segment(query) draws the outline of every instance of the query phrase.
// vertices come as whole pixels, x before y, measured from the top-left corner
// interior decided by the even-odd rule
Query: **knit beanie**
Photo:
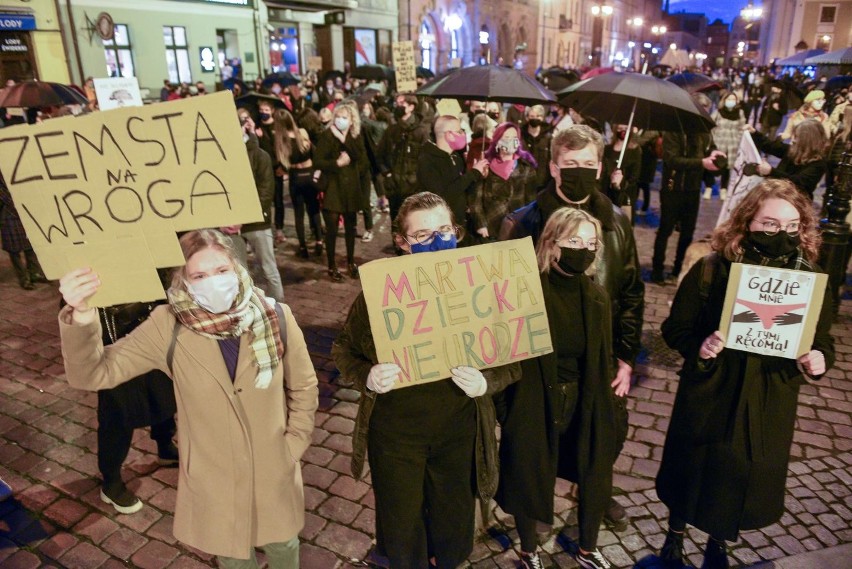
[[[804,103],[810,103],[816,100],[825,99],[825,93],[821,90],[814,90],[807,94],[804,100]]]

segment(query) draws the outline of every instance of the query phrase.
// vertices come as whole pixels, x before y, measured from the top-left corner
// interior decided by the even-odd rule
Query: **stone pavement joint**
[[[0,476],[15,489],[14,498],[0,504],[0,567],[9,568],[65,567],[71,569],[197,569],[216,565],[214,557],[178,543],[172,535],[177,469],[157,469],[155,447],[145,429],[138,429],[123,474],[128,485],[145,503],[143,510],[131,516],[119,515],[100,501],[96,454],[96,395],[72,389],[65,383],[56,320],[59,296],[55,285],[41,285],[29,292],[19,289],[5,255],[0,263]],[[349,566],[349,558],[363,559],[373,546],[374,500],[368,477],[355,481],[349,469],[353,423],[357,409],[358,392],[342,384],[329,353],[332,342],[361,286],[348,277],[340,284],[328,281],[324,257],[298,258],[291,210],[288,206],[288,242],[277,249],[287,300],[302,328],[320,381],[320,403],[312,445],[302,458],[307,520],[302,534],[301,565],[304,569],[332,569]],[[832,330],[838,345],[838,364],[819,384],[802,387],[787,486],[786,513],[779,522],[761,530],[745,532],[731,547],[730,560],[736,564],[789,569],[808,567],[838,568],[852,556],[852,305],[847,299]],[[616,497],[632,518],[623,532],[601,531],[600,547],[616,568],[630,567],[659,549],[663,541],[668,513],[653,488],[678,379],[680,356],[665,346],[658,327],[668,314],[675,287],[647,284],[643,348],[628,401],[630,437],[615,467]],[[570,539],[577,536],[574,486],[558,480],[555,499],[556,526],[540,535],[545,561],[559,568],[575,568]],[[510,517],[495,508],[489,533],[479,533],[468,566],[488,569],[516,567],[518,539]],[[374,241],[355,244],[358,264],[387,255],[390,239],[388,215],[375,213]],[[637,219],[636,235],[644,277],[648,278],[656,215]],[[691,527],[684,542],[689,560],[699,567],[706,536]],[[709,233],[718,213],[719,201],[702,201],[697,237]],[[669,262],[674,252],[675,236],[669,243]]]

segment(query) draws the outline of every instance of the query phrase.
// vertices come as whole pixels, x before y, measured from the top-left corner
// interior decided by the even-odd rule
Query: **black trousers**
[[[345,234],[345,240],[347,255],[347,263],[354,264],[354,254],[357,223],[357,212],[336,212],[324,209],[323,214],[325,222],[325,238],[328,268],[333,269],[337,267],[335,255],[338,230],[338,220],[341,215],[343,217]]]
[[[124,415],[119,408],[110,403],[107,398],[99,398],[97,439],[98,447],[97,452],[98,466],[105,486],[121,482],[121,467],[128,454],[131,445],[134,429],[126,424]],[[151,425],[151,439],[157,442],[158,447],[169,445],[176,431],[176,424],[173,417],[156,424]]]
[[[278,175],[274,176],[275,182],[273,203],[274,209],[274,222],[276,230],[282,230],[284,226],[284,219],[285,215],[284,204],[284,178]]]
[[[300,246],[306,246],[306,238],[304,218],[307,211],[311,230],[315,241],[320,242],[323,238],[321,217],[317,186],[313,179],[313,168],[299,169],[290,169],[290,195],[295,217],[295,228]],[[283,222],[283,208],[282,210],[282,224]]]
[[[429,569],[429,557],[435,556],[439,569],[454,569],[465,560],[472,550],[473,542],[475,501],[473,468],[476,425],[476,405],[447,379],[431,384],[411,387],[379,396],[370,424],[368,454],[376,505],[377,552],[387,557],[392,569]]]
[[[655,238],[652,265],[653,273],[662,274],[665,262],[667,242],[677,224],[679,228],[679,236],[672,274],[679,275],[682,266],[686,250],[692,241],[697,221],[700,202],[700,192],[692,190],[688,191],[675,191],[663,189],[660,193],[661,209],[660,224]]]

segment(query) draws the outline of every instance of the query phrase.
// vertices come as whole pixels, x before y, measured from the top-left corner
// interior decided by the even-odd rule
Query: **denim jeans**
[[[268,565],[268,569],[299,569],[299,543],[298,536],[286,542],[272,543],[261,547],[267,557]],[[252,548],[249,553],[249,559],[238,559],[221,556],[217,556],[220,569],[258,569],[259,565],[257,563],[254,549]]]
[[[242,236],[251,246],[256,258],[261,265],[263,273],[268,284],[266,292],[281,303],[284,299],[284,294],[283,287],[275,256],[273,245],[273,235],[271,229],[267,229],[243,233]]]

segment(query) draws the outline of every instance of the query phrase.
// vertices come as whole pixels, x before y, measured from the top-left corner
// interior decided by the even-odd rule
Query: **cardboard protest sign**
[[[9,188],[28,237],[48,278],[57,279],[73,268],[91,266],[101,278],[102,288],[92,300],[95,306],[165,298],[155,268],[180,266],[184,263],[175,232],[261,221],[263,216],[231,94],[222,93],[141,107],[127,107],[105,112],[50,120],[41,124],[8,127],[0,131],[0,169]]]
[[[826,289],[827,275],[809,272],[732,263],[720,328],[726,339],[726,348],[741,350],[759,354],[795,359],[808,352],[811,348]]]
[[[416,73],[413,46],[412,41],[401,41],[392,43],[392,58],[395,71],[397,91],[403,93],[413,92],[417,89],[416,78]]]
[[[732,166],[727,198],[723,203],[716,223],[717,227],[729,219],[732,213],[739,205],[745,196],[758,184],[764,179],[758,175],[747,176],[744,172],[745,164],[759,164],[763,161],[749,132],[744,132],[738,150],[736,158]]]
[[[462,110],[457,100],[453,99],[442,99],[437,102],[436,108],[438,116],[448,115],[457,117],[461,114]]]
[[[320,56],[307,56],[307,69],[310,71],[321,71],[323,63],[323,58]]]
[[[100,78],[94,79],[94,86],[99,108],[102,111],[110,110],[123,107],[133,106],[142,107],[143,103],[141,96],[137,78],[135,77],[118,77],[114,78]]]
[[[402,378],[396,384],[396,389],[451,377],[450,369],[459,365],[484,369],[539,356],[553,351],[548,322],[532,239],[528,238],[478,246],[376,260],[360,267],[361,279],[379,362],[396,362],[402,370]]]

